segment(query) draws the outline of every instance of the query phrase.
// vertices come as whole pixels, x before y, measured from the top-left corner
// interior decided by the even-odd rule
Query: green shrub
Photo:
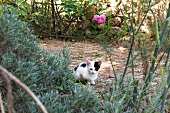
[[[88,113],[95,112],[99,111],[100,107],[99,101],[98,97],[90,87],[86,86],[81,87],[78,85],[74,85],[72,89],[70,94],[65,95],[61,95],[57,92],[53,92],[53,91],[45,93],[40,97],[40,99],[44,104],[49,112],[52,113],[81,113]],[[33,105],[37,106],[33,101],[27,104],[30,105],[32,103],[34,103]],[[30,111],[32,111],[32,109],[27,109]],[[35,109],[34,113],[37,112]]]
[[[72,70],[68,67],[70,63],[69,55],[70,55],[69,51],[67,50],[66,46],[63,47],[61,52],[52,54],[47,51],[42,49],[38,46],[36,37],[32,34],[32,32],[28,27],[27,23],[24,22],[18,19],[18,16],[13,12],[7,9],[5,10],[4,10],[3,14],[0,18],[0,64],[17,77],[23,82],[37,95],[41,97],[43,93],[44,94],[50,91],[52,91],[57,95],[57,93],[53,91],[59,90],[58,89],[60,86],[63,90],[67,90],[71,88],[73,79]],[[16,111],[20,111],[25,112],[27,111],[27,106],[25,106],[25,103],[29,103],[31,99],[26,97],[28,96],[25,92],[24,90],[23,90],[15,84],[13,84],[13,92]],[[3,92],[3,94],[5,93],[5,89],[4,88],[0,88]],[[28,108],[31,106],[31,102],[30,105]]]

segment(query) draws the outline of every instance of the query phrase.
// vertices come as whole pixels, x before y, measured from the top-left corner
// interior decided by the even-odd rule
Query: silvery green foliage
[[[64,90],[69,90],[72,85],[73,78],[72,71],[69,67],[70,61],[69,57],[70,55],[69,51],[68,51],[66,46],[63,47],[61,51],[53,54],[47,51],[42,49],[38,46],[36,37],[28,27],[28,24],[20,20],[16,14],[9,10],[5,10],[0,18],[0,65],[1,65],[9,71],[16,76],[30,88],[34,93],[40,97],[50,91],[57,95],[58,93],[54,92],[59,89],[57,88],[59,87]],[[14,83],[12,86],[13,87],[13,91],[15,106],[15,110],[19,112],[19,111],[26,112],[29,107],[33,106],[30,102],[32,99],[28,96],[24,90]],[[2,91],[3,95],[5,95],[5,88],[1,87],[0,86],[0,90]],[[30,103],[27,107],[25,103]],[[43,102],[50,101],[48,100],[47,100]],[[34,103],[33,101],[32,104]]]
[[[158,112],[160,107],[160,98],[162,95],[162,91],[163,87],[161,82],[159,85],[159,87],[157,87],[155,92],[149,94],[150,89],[146,89],[146,91],[148,94],[148,95],[141,98],[141,95],[143,91],[141,86],[138,86],[132,78],[132,76],[130,76],[124,84],[120,84],[121,80],[121,75],[118,79],[117,83],[112,83],[108,85],[108,90],[106,90],[106,93],[102,94],[101,106],[103,110],[103,112],[112,113],[114,110],[114,113],[136,113],[141,112],[139,113],[147,112],[145,113],[154,112]]]
[[[1,54],[1,59],[2,59],[0,63],[8,70],[18,77],[22,79],[23,82],[27,83],[28,86],[33,87],[33,89],[38,88],[41,82],[43,85],[45,89],[50,88],[55,88],[54,85],[59,85],[63,84],[64,88],[65,87],[63,82],[68,81],[71,76],[71,71],[68,67],[69,63],[70,65],[69,53],[65,45],[63,48],[61,52],[52,54],[42,49],[38,46],[36,38],[32,33],[32,32],[28,27],[27,23],[20,21],[16,15],[14,14],[6,14],[5,11],[0,20],[1,32],[1,37],[3,41],[1,45],[1,50],[3,51]],[[68,83],[70,82],[65,82]]]
[[[123,113],[124,111],[131,112],[133,111],[133,109],[129,109],[130,107],[128,103],[131,103],[133,92],[132,94],[133,90],[131,87],[131,86],[133,83],[132,79],[130,78],[124,86],[120,84],[121,79],[120,78],[122,77],[118,77],[118,82],[115,84],[112,83],[108,85],[108,91],[103,95],[102,96],[102,102],[103,110],[108,113],[112,113],[113,110],[114,112],[115,113]]]
[[[101,107],[99,103],[99,99],[98,97],[90,87],[86,86],[80,87],[82,86],[76,85],[74,85],[72,89],[70,94],[66,94],[60,95],[58,91],[49,91],[45,93],[42,93],[39,95],[38,96],[41,101],[42,102],[43,102],[46,107],[47,111],[50,113],[93,113],[97,112],[101,110]],[[27,110],[28,113],[41,113],[41,110],[39,109],[37,104],[32,100],[31,100],[24,104],[27,106],[30,106],[26,109],[21,111],[23,112]]]
[[[94,113],[100,111],[101,107],[99,103],[99,99],[98,96],[91,87],[85,86],[79,87],[81,86],[75,85],[72,91],[70,92],[72,92],[71,95],[72,95],[71,99],[71,101],[72,99],[71,104],[72,102],[71,107],[74,113]]]
[[[46,102],[47,110],[51,112],[56,112],[77,113],[88,113],[95,112],[99,111],[100,106],[99,102],[98,97],[94,92],[92,89],[87,86],[84,86],[82,87],[78,85],[74,85],[71,91],[71,94],[63,95],[59,95],[59,93],[57,97],[56,94],[53,99],[52,97],[52,93],[50,94],[51,96],[42,96],[47,98],[51,101]],[[40,98],[42,102],[47,99],[41,98]]]

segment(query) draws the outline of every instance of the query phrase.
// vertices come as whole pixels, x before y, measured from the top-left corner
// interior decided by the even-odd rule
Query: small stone
[[[122,23],[122,19],[120,17],[117,17],[113,18],[112,22],[113,26],[120,26]]]
[[[148,34],[152,34],[148,31],[150,31],[148,27],[145,25],[144,27],[144,25],[140,27],[141,32]]]
[[[119,27],[111,27],[110,30],[111,33],[114,34],[121,31],[123,30]]]

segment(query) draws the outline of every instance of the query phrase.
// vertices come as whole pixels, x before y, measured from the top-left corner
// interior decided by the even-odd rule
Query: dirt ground
[[[104,91],[108,83],[112,82],[113,79],[114,81],[114,76],[113,71],[109,57],[101,45],[97,43],[88,41],[84,42],[75,42],[67,41],[49,40],[42,40],[39,42],[39,46],[51,52],[60,51],[64,43],[65,44],[66,44],[68,48],[71,53],[71,60],[72,62],[70,66],[72,69],[80,63],[86,61],[84,60],[88,59],[96,61],[102,61],[102,63],[101,67],[99,71],[99,75],[96,81],[96,84],[92,86],[97,92],[101,92]],[[116,74],[118,76],[122,74],[123,74],[129,50],[130,49],[119,46],[111,46],[110,51],[112,53],[112,57],[111,57]],[[135,78],[141,80],[143,79],[142,68],[142,61],[138,60],[137,59],[134,63],[135,67],[135,71],[134,69],[135,74]],[[128,68],[126,76],[131,74],[131,68]],[[158,74],[157,78],[159,81],[160,77],[159,72],[157,72]],[[158,83],[156,82],[155,81],[152,85],[154,86]],[[136,52],[133,53],[136,54]]]

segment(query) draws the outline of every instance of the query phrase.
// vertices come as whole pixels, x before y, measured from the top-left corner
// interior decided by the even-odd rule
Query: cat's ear
[[[91,63],[89,59],[88,61],[86,58],[86,64],[89,65]]]
[[[103,62],[99,61],[98,64],[98,66],[101,66],[101,63]]]

